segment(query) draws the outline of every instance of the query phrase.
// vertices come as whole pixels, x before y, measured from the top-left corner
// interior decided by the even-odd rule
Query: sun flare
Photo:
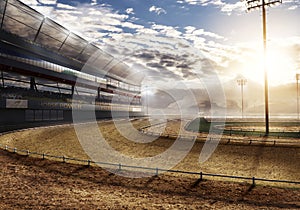
[[[270,86],[275,86],[281,84],[285,84],[290,82],[294,80],[295,72],[295,68],[293,65],[292,59],[282,52],[276,49],[270,49],[267,54],[266,61],[266,67],[268,74],[268,82]],[[244,69],[242,74],[247,78],[258,83],[263,84],[264,82],[264,66],[263,57],[264,57],[262,53],[257,53],[256,57],[252,59],[249,63],[245,65]]]

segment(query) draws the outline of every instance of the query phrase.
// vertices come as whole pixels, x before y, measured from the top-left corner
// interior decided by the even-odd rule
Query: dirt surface
[[[197,176],[190,176],[170,174],[161,175],[148,178],[133,179],[115,175],[97,167],[92,167],[35,158],[9,153],[5,151],[0,151],[0,162],[1,166],[0,179],[0,209],[109,209],[260,209],[295,209],[300,208],[300,192],[299,185],[280,184],[272,187],[269,183],[258,182],[258,186],[251,188],[251,182],[231,182],[217,181],[210,178],[199,181]],[[203,164],[198,164],[198,158],[204,143],[197,142],[190,152],[174,169],[189,171],[202,171],[206,173],[212,173],[241,176],[300,181],[300,149],[293,147],[282,147],[235,145],[220,145],[209,160]],[[7,134],[0,137],[0,144],[27,150],[56,155],[61,155],[83,159],[89,159],[88,155],[84,152],[76,136],[73,125],[29,130]],[[113,122],[99,122],[100,130],[108,142],[116,149],[127,155],[138,157],[146,157],[158,154],[174,143],[171,139],[159,138],[149,144],[143,144],[131,142],[123,137],[116,131]],[[139,120],[131,122],[135,128],[143,126],[148,123]],[[168,124],[167,130],[177,130],[177,124]],[[140,133],[134,133],[131,137],[140,138]]]
[[[97,167],[90,167],[33,158],[0,151],[0,163],[2,169],[0,173],[0,209],[111,209],[280,209],[284,208],[289,209],[295,209],[300,208],[300,199],[299,190],[293,189],[288,189],[260,186],[252,187],[248,184],[205,180],[201,181],[192,178],[163,175],[156,177],[137,179],[126,178],[109,173]]]

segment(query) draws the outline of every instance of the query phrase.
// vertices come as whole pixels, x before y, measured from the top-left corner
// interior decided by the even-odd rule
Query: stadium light
[[[269,98],[268,77],[268,73],[266,63],[267,51],[267,47],[266,28],[266,7],[271,6],[282,3],[282,0],[246,0],[247,8],[248,12],[249,11],[256,9],[262,8],[262,12],[263,32],[263,36],[264,56],[264,75],[265,95],[265,134],[268,135],[269,133]]]
[[[147,112],[147,116],[149,116],[149,104],[148,91],[148,86],[146,86],[147,90],[146,91],[146,104],[147,102],[146,106]]]
[[[299,84],[300,74],[296,74],[296,81],[297,95],[297,118],[299,122]]]
[[[144,106],[144,111],[146,111],[146,114],[148,117],[149,113],[149,109],[148,111],[149,107],[148,109],[149,103],[149,97],[148,99],[149,95],[148,97],[149,86],[148,85],[144,85],[146,86],[143,86],[142,90],[143,94],[142,94],[145,98],[144,97],[145,101]]]
[[[244,101],[243,97],[244,99],[243,94],[243,90],[244,90],[243,88],[246,84],[247,80],[242,78],[243,79],[237,79],[237,82],[240,87],[241,85],[241,93],[242,99],[241,104],[242,118],[244,118]]]

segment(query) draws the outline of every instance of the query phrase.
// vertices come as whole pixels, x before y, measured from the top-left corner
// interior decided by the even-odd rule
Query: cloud
[[[134,56],[141,59],[145,61],[149,61],[154,59],[155,58],[155,54],[153,52],[143,51],[141,52],[136,52]]]
[[[209,6],[213,6],[220,9],[221,12],[226,13],[229,15],[230,15],[234,12],[240,13],[246,11],[245,2],[241,1],[237,1],[236,3],[227,3],[221,0],[182,0],[186,3],[192,5]],[[182,1],[180,1],[180,4],[182,4]]]
[[[203,29],[196,29],[196,28],[191,26],[187,26],[186,28],[185,26],[186,33],[192,35],[197,36],[201,36],[201,35],[210,37],[216,39],[223,39],[224,41],[224,37],[219,35],[218,34],[206,31]]]
[[[219,5],[221,8],[221,12],[228,13],[226,14],[231,15],[233,12],[242,13],[246,11],[245,3],[241,1],[237,1],[236,3],[232,4],[226,3],[228,4]]]
[[[115,19],[121,21],[122,21],[126,20],[129,16],[124,14],[112,13],[108,13],[107,12],[106,17],[111,17],[109,18]]]
[[[294,10],[298,8],[298,5],[294,5],[292,6],[291,6],[287,9],[290,10]]]
[[[59,3],[55,6],[57,6],[57,8],[61,9],[72,10],[76,10],[76,7],[71,6],[66,4]]]
[[[179,31],[175,28],[171,26],[162,25],[154,24],[153,24],[151,28],[154,30],[158,31],[159,33],[164,35],[168,37],[181,37],[179,36],[183,33]]]
[[[246,2],[244,1],[235,1],[235,3],[228,3],[227,1],[221,0],[179,0],[181,1],[177,1],[177,3],[183,5],[181,4],[186,3],[190,5],[197,5],[205,7],[208,6],[212,6],[216,8],[220,9],[220,11],[227,14],[228,15],[232,15],[233,13],[240,14],[246,11]],[[298,8],[299,8],[300,0],[283,0],[282,3],[283,3],[283,7],[287,9],[288,10],[294,10]]]
[[[142,29],[137,29],[137,34],[144,34],[155,35],[159,33],[157,31],[150,28],[144,28]]]
[[[123,27],[134,29],[143,29],[144,27],[144,26],[136,24],[129,22],[125,22],[120,25]]]
[[[131,14],[131,15],[135,14],[134,11],[134,9],[132,8],[127,8],[126,10],[126,14]]]
[[[49,5],[53,5],[57,3],[57,0],[38,0],[39,3]]]
[[[157,7],[153,5],[153,7],[152,5],[149,9],[149,12],[154,12],[159,15],[162,14],[167,14],[166,10],[162,9],[164,8]]]
[[[23,0],[22,2],[29,6],[35,6],[39,4],[41,4],[36,0]]]

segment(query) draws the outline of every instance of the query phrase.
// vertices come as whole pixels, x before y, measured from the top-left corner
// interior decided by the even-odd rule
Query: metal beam
[[[68,38],[70,34],[70,31],[62,43],[58,51],[59,53],[60,51]]]
[[[4,48],[12,50],[31,57],[37,58],[53,63],[73,69],[79,71],[83,68],[83,64],[78,61],[65,56],[62,56],[57,53],[43,47],[38,44],[34,44],[23,39],[17,36],[12,35],[2,30],[1,32],[0,30],[0,46]]]
[[[5,13],[6,15],[6,10],[8,2],[8,0],[6,0],[5,6],[3,11],[3,15],[1,23],[1,29],[2,29],[4,21]]]
[[[79,58],[81,54],[82,56],[82,54],[87,47],[89,46],[89,43],[86,44],[86,45],[76,57],[77,61]]]
[[[46,18],[44,17],[40,25],[36,35],[35,34],[35,38],[34,38],[33,42],[36,42],[37,39],[41,29],[43,25],[43,23],[44,23]]]

